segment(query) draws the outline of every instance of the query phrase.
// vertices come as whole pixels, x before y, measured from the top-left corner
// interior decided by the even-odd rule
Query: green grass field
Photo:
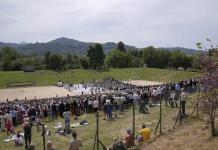
[[[177,81],[183,79],[190,78],[199,74],[195,72],[176,71],[174,70],[161,69],[147,68],[126,68],[124,69],[111,69],[107,71],[97,72],[99,71],[88,70],[76,69],[63,72],[56,72],[47,70],[43,70],[37,71],[30,73],[25,73],[21,71],[11,71],[5,72],[1,71],[0,74],[0,88],[6,88],[6,84],[7,82],[16,81],[20,82],[31,81],[35,81],[37,86],[50,85],[55,84],[58,80],[65,81],[70,81],[74,83],[78,83],[82,81],[89,81],[93,79],[99,80],[100,79],[104,78],[105,76],[109,76],[113,77],[117,79],[138,79],[154,81],[169,82]]]

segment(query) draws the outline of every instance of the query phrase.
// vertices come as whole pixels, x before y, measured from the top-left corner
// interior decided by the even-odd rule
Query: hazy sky
[[[61,37],[67,37],[83,41],[96,42],[104,42],[111,41],[113,42],[122,41],[126,44],[133,45],[137,47],[145,47],[151,45],[158,47],[166,47],[179,46],[191,48],[195,48],[195,43],[209,38],[218,44],[218,0],[0,0],[0,41],[7,42],[37,42],[35,41],[46,42]]]

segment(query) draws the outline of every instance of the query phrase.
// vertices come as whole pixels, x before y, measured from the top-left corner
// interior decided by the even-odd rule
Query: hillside
[[[49,51],[57,53],[65,53],[70,52],[76,54],[85,54],[90,44],[91,45],[95,43],[93,42],[84,42],[73,39],[63,37],[50,41],[51,42],[41,43],[38,42],[34,43],[27,43],[23,42],[19,44],[17,43],[6,43],[0,42],[0,48],[5,47],[3,46],[8,46],[12,47],[16,49],[20,52],[26,54],[35,54],[39,55],[43,54],[47,51]],[[199,52],[193,49],[182,48],[180,47],[173,47],[169,48],[162,48],[160,49],[172,51],[179,50],[187,54],[191,54],[191,55],[197,52]],[[111,42],[107,42],[105,43],[101,43],[105,52],[106,53],[107,53],[112,49],[116,48],[117,47],[117,43]],[[126,45],[125,45],[126,49],[139,49],[134,46]]]
[[[37,43],[39,42],[33,43],[23,43],[19,44],[15,43],[6,43],[0,42],[0,48],[5,47],[3,46],[8,46],[12,47],[16,49],[20,52],[26,54],[41,54],[47,51],[49,51],[57,53],[65,53],[70,52],[76,54],[85,54],[89,46],[95,44],[92,42],[84,42],[72,39],[67,39],[69,38],[61,37],[63,38],[59,38],[46,43]],[[107,53],[108,51],[117,47],[117,44],[113,42],[108,42],[104,43],[101,43],[105,52]],[[137,49],[133,46],[125,45],[126,49]]]

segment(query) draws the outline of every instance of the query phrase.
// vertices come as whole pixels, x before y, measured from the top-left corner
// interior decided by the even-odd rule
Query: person
[[[55,150],[55,148],[52,143],[51,141],[47,141],[47,150]]]
[[[118,139],[119,138],[114,138],[113,144],[112,147],[113,150],[127,150],[126,146],[125,145],[122,140]]]
[[[187,96],[187,94],[183,88],[180,90],[182,91],[181,94],[181,103],[182,115],[185,115],[185,107]]]
[[[65,105],[64,104],[62,100],[58,107],[59,111],[61,117],[63,118],[63,114],[65,109]]]
[[[16,122],[17,119],[17,113],[15,109],[14,108],[10,111],[11,117],[12,115],[12,120],[13,126],[17,126],[16,125],[17,120]]]
[[[112,113],[113,107],[111,103],[109,101],[107,105],[107,112],[109,121],[111,118],[112,120]]]
[[[149,127],[148,129],[144,123],[142,126],[142,129],[138,131],[138,134],[137,132],[136,136],[140,135],[137,139],[137,141],[142,142],[144,142],[150,139],[150,135],[151,133]]]
[[[65,124],[65,130],[69,132],[70,130],[70,117],[71,113],[68,109],[68,111],[66,111],[63,113]]]
[[[14,139],[15,145],[16,146],[22,146],[24,142],[23,138],[20,134],[20,132],[18,132]]]
[[[131,129],[127,129],[126,133],[128,134],[124,137],[123,142],[126,146],[128,148],[132,147],[133,145],[132,134],[132,130]]]
[[[172,108],[174,108],[174,103],[177,108],[178,108],[177,102],[176,99],[176,92],[174,90],[171,92],[170,99],[170,103]]]
[[[3,114],[0,116],[1,122],[1,131],[5,131],[5,125],[6,121],[5,123],[6,119],[5,116]]]
[[[31,131],[32,125],[29,121],[29,118],[25,118],[24,120],[23,127],[24,132],[25,146],[26,149],[30,146],[31,142],[31,135],[32,137]]]
[[[69,148],[69,150],[79,150],[79,147],[82,146],[81,141],[77,139],[77,134],[78,133],[74,132],[72,134],[73,139],[70,141]]]
[[[94,112],[97,112],[99,107],[99,101],[96,99],[93,103],[93,108]]]
[[[7,119],[6,123],[7,135],[9,135],[13,133],[13,127],[12,123],[10,119]]]
[[[107,115],[106,117],[107,111],[107,106],[106,101],[103,105],[103,110],[104,116],[104,120],[106,120],[106,119]]]

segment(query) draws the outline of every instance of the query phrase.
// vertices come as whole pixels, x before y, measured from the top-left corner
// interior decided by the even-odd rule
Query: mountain
[[[6,43],[0,42],[0,48],[7,46],[9,46],[16,49],[18,51],[25,54],[43,54],[47,51],[49,51],[57,53],[64,53],[71,52],[75,54],[85,54],[89,46],[95,44],[92,42],[84,42],[72,39],[67,39],[69,38],[61,37],[63,38],[59,38],[46,43],[38,43],[40,42],[32,43],[28,43],[22,42],[21,44],[13,43]],[[108,42],[104,43],[101,43],[105,52],[106,53],[107,53],[112,49],[116,48],[117,46],[117,44],[113,42]],[[126,49],[136,49],[136,47],[127,45],[125,45]]]
[[[171,51],[177,51],[178,50],[182,52],[190,55],[194,55],[194,54],[202,52],[203,51],[198,50],[185,48],[181,47],[166,47],[164,48],[159,48],[161,49]]]
[[[73,39],[63,37],[50,41],[51,42],[41,43],[38,42],[34,43],[29,43],[23,42],[19,44],[17,43],[6,43],[0,42],[0,48],[7,46],[9,46],[16,49],[19,52],[26,54],[32,54],[43,55],[46,51],[50,51],[56,53],[65,53],[70,52],[76,54],[85,54],[89,46],[95,44],[92,42],[84,42]],[[111,42],[107,42],[105,43],[101,43],[103,47],[105,53],[108,53],[111,49],[115,49],[117,47],[117,43]],[[180,50],[185,53],[188,54],[193,54],[197,51],[193,49],[179,48],[181,47],[175,47],[173,48],[162,48],[162,49],[171,51]],[[137,49],[137,48],[133,46],[125,45],[126,49]]]

